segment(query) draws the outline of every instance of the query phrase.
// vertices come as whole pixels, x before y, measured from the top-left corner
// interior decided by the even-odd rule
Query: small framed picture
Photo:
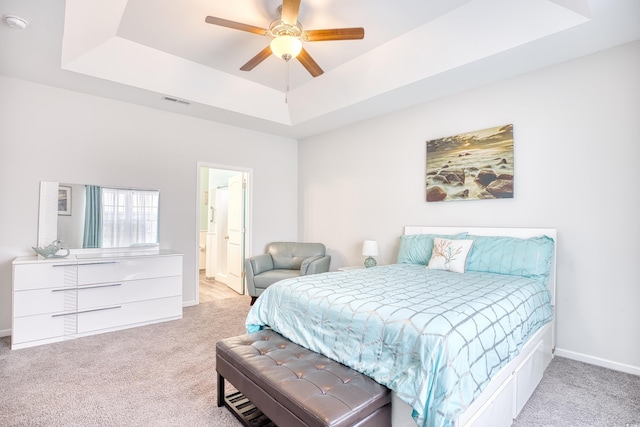
[[[72,188],[67,186],[59,186],[58,193],[58,215],[71,215],[71,203],[72,191],[71,193]]]

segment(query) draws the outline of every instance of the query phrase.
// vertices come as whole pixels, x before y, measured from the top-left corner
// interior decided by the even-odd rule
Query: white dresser
[[[182,254],[166,250],[149,251],[115,252],[103,251],[71,255],[64,259],[44,259],[36,256],[16,258],[13,263],[13,293],[12,350],[164,321],[182,318]]]

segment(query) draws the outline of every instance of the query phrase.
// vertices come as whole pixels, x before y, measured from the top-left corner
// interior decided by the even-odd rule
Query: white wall
[[[640,374],[640,282],[638,268],[640,233],[638,190],[640,183],[640,78],[640,41],[635,43],[426,104],[301,141],[299,149],[299,232],[301,240],[325,242],[332,257],[332,270],[343,265],[364,263],[360,253],[363,239],[377,239],[380,246],[379,264],[394,262],[403,225],[554,227],[558,229],[557,347],[562,355]],[[425,203],[425,169],[427,140],[513,122],[515,146],[515,199]]]
[[[197,257],[197,209],[196,205],[198,161],[252,169],[252,246],[248,253],[262,252],[268,241],[297,238],[297,141],[152,109],[0,76],[0,216],[0,334],[8,334],[11,324],[11,260],[17,256],[34,255],[31,246],[37,245],[37,222],[39,181],[45,181],[153,188],[160,189],[160,233],[161,247],[174,249],[184,253],[184,302],[195,301]]]
[[[640,374],[640,308],[640,285],[636,270],[640,232],[638,194],[640,146],[640,78],[640,41],[635,43],[301,141],[299,146],[292,140],[0,76],[0,299],[0,333],[10,329],[11,301],[11,260],[16,256],[31,255],[37,232],[38,184],[41,180],[154,188],[161,190],[161,245],[185,252],[184,301],[192,301],[196,267],[196,202],[197,160],[253,169],[253,243],[249,253],[260,253],[267,242],[280,239],[326,242],[332,257],[332,268],[364,262],[359,253],[363,239],[377,239],[380,244],[380,264],[393,262],[403,225],[537,226],[558,228],[558,353]],[[426,140],[513,122],[515,143],[515,199],[504,200],[425,203],[424,186]]]

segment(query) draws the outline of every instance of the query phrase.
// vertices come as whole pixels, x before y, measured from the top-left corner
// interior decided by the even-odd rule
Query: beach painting
[[[513,198],[514,163],[513,124],[500,126],[427,141],[426,180],[426,202]]]

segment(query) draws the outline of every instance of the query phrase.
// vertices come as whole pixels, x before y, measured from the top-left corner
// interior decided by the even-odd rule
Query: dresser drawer
[[[19,317],[28,316],[51,313],[68,312],[77,310],[77,293],[76,288],[63,288],[42,289],[14,292],[13,303],[13,317]]]
[[[148,257],[133,258],[135,257],[118,258],[111,260],[105,260],[86,262],[79,262],[78,267],[78,285],[115,282],[127,280],[134,280],[161,277],[177,276],[182,274],[182,256],[178,255],[170,256]]]
[[[64,262],[55,263],[51,262],[41,262],[29,264],[19,264],[13,266],[13,281],[14,291],[19,291],[33,289],[37,289],[68,286],[76,286],[77,265],[73,262],[68,263]]]
[[[82,310],[111,305],[117,305],[131,302],[175,296],[181,296],[182,288],[182,277],[179,276],[149,279],[125,281],[105,284],[91,285],[86,285],[78,287],[78,309]]]
[[[12,349],[23,348],[89,335],[168,320],[182,318],[182,255],[167,251],[158,254],[111,257],[111,253],[97,252],[93,254],[74,255],[68,259],[39,259],[35,257],[18,257],[12,264],[13,287],[12,308]]]
[[[12,342],[12,348],[20,347],[20,344],[42,340],[51,340],[58,337],[60,341],[66,337],[73,338],[76,332],[76,316],[75,311],[69,314],[62,313],[52,314],[44,314],[33,316],[19,317],[13,318],[13,328],[11,340]]]
[[[79,310],[77,322],[77,330],[79,334],[91,333],[99,330],[110,329],[114,330],[132,326],[139,324],[156,322],[170,318],[178,318],[182,316],[182,300],[181,296],[170,297],[145,301],[133,302],[94,311],[83,312]]]

